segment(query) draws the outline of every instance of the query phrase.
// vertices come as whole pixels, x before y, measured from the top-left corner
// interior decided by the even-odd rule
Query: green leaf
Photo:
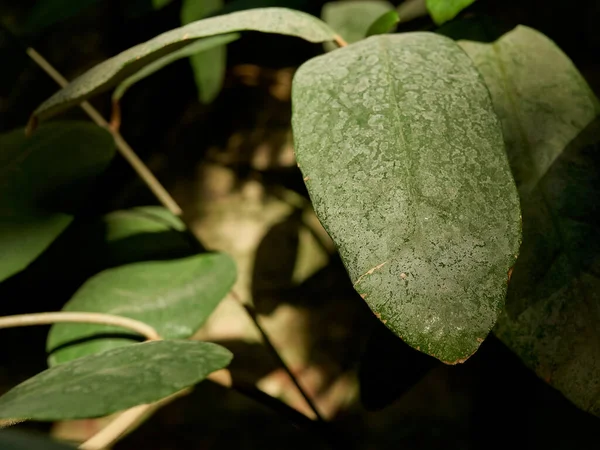
[[[98,2],[98,0],[80,0],[76,1],[70,0],[40,0],[35,2],[26,21],[25,28],[29,33],[38,33],[53,25],[76,15],[85,9]]]
[[[199,255],[174,261],[136,263],[104,271],[87,281],[64,307],[62,311],[100,312],[132,318],[146,323],[155,328],[161,337],[168,339],[181,339],[190,337],[200,328],[219,303],[228,293],[236,279],[235,264],[228,255],[215,253]],[[56,324],[51,328],[47,342],[47,350],[52,353],[49,358],[50,365],[62,363],[82,356],[131,343],[134,336],[123,334],[123,330],[114,327],[89,324]]]
[[[205,104],[211,103],[217,96],[221,90],[225,74],[226,66],[226,47],[222,45],[203,52],[190,56],[190,61],[198,91],[200,101]],[[208,15],[220,10],[223,6],[223,0],[206,0],[202,1],[190,0],[183,0],[181,12],[181,24],[185,25],[198,20],[202,19]]]
[[[0,418],[25,418],[44,421],[81,419],[103,416],[138,405],[157,401],[203,380],[211,373],[227,366],[233,357],[227,349],[215,344],[193,341],[154,341],[135,344],[84,357],[46,370],[16,386],[0,398]]]
[[[440,25],[454,18],[464,9],[471,5],[476,0],[426,0],[426,6],[432,18],[437,25]]]
[[[526,364],[579,407],[600,416],[600,290],[600,233],[597,220],[598,199],[600,195],[599,172],[600,104],[573,64],[552,41],[537,31],[520,25],[493,44],[483,44],[464,41],[460,43],[476,64],[490,89],[495,109],[502,122],[507,152],[520,194],[523,213],[523,246],[509,285],[506,310],[495,329],[496,335],[523,359]]]
[[[520,216],[518,196],[506,158],[500,125],[494,113],[487,89],[469,58],[452,40],[432,33],[415,33],[376,36],[308,61],[297,71],[293,83],[293,124],[296,154],[317,215],[337,246],[355,288],[390,330],[410,345],[447,363],[461,362],[475,352],[496,321],[503,306],[509,268],[514,264],[520,242]]]
[[[29,139],[22,128],[0,135],[0,256],[0,281],[20,271],[41,254],[48,246],[70,223],[77,208],[85,201],[87,193],[95,177],[105,170],[114,154],[114,144],[109,132],[90,123],[66,121],[43,126]]]
[[[376,1],[339,1],[326,3],[323,7],[321,15],[322,19],[334,29],[347,43],[353,43],[365,38],[370,26],[379,18],[384,14],[394,9],[393,5],[386,1],[374,0]]]
[[[387,12],[382,15],[376,20],[372,24],[369,28],[366,34],[367,37],[380,34],[386,34],[395,31],[397,25],[400,21],[400,18],[396,10],[392,10]]]
[[[249,30],[281,34],[299,37],[311,42],[322,42],[334,40],[335,34],[327,25],[316,18],[305,13],[284,8],[264,8],[242,11],[198,21],[162,34],[146,42],[133,47],[101,63],[74,80],[66,87],[51,97],[36,109],[32,117],[32,123],[48,118],[77,104],[93,95],[113,87],[143,67],[169,53],[177,50],[195,39],[238,31]]]
[[[122,82],[114,91],[112,96],[113,100],[120,100],[126,92],[132,85],[145,78],[153,74],[164,67],[180,59],[185,58],[200,53],[208,51],[239,39],[240,35],[236,33],[231,33],[197,40],[175,52],[170,53],[146,66]]]
[[[162,9],[163,8],[172,2],[172,0],[152,0],[152,3],[153,9],[158,10]]]

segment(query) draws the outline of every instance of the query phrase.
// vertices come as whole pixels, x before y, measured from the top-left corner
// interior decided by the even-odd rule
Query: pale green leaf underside
[[[347,43],[354,43],[366,37],[369,27],[379,18],[384,14],[394,8],[392,4],[386,1],[374,0],[376,1],[339,1],[326,3],[323,7],[321,15],[322,19],[334,29]]]
[[[214,371],[222,369],[230,363],[232,356],[228,350],[216,344],[192,341],[156,341],[129,345],[81,358],[46,370],[18,385],[0,398],[0,418],[23,418],[46,421],[79,419],[103,416],[141,404],[154,402],[201,381]]]
[[[43,120],[75,105],[97,93],[109,89],[158,58],[178,49],[195,39],[245,30],[250,30],[268,33],[275,33],[299,37],[311,42],[324,42],[334,40],[335,34],[326,24],[315,17],[302,12],[276,7],[272,8],[257,8],[205,19],[168,31],[146,42],[133,47],[101,63],[74,80],[65,88],[55,94],[38,107],[32,116],[34,120]]]
[[[505,156],[500,125],[494,113],[487,89],[466,54],[452,40],[430,33],[409,33],[400,35],[375,36],[306,62],[298,71],[293,81],[293,123],[296,154],[318,217],[335,242],[356,289],[387,326],[410,345],[447,363],[459,362],[473,354],[493,326],[504,303],[508,270],[514,263],[520,243],[520,213],[517,193]]]
[[[599,102],[573,64],[551,40],[533,29],[519,26],[491,45],[465,41],[460,43],[476,64],[490,89],[495,109],[502,122],[508,156],[520,194],[523,212],[523,243],[521,255],[514,269],[508,292],[506,312],[502,315],[495,330],[498,337],[522,358],[525,363],[582,409],[600,415],[600,271],[600,234],[595,217],[599,197],[597,144],[600,140],[600,127],[590,124],[600,113]]]
[[[200,39],[149,64],[122,82],[114,91],[112,96],[113,100],[120,100],[130,87],[139,81],[153,74],[159,70],[172,63],[183,58],[189,57],[198,53],[202,53],[207,51],[234,41],[238,39],[240,35],[236,33],[221,35]]]
[[[236,278],[235,264],[228,255],[216,253],[198,255],[179,260],[136,263],[104,271],[87,281],[64,307],[63,311],[75,311],[98,312],[128,317],[144,322],[155,328],[161,337],[168,339],[188,338],[198,330],[231,288]],[[123,330],[115,327],[89,324],[56,324],[51,328],[47,342],[47,350],[52,352],[48,360],[51,365],[62,363],[82,356],[131,343],[134,336],[123,335]]]
[[[114,155],[113,139],[107,131],[93,124],[83,122],[65,121],[42,126],[32,137],[27,138],[22,128],[0,135],[0,281],[22,270],[45,250],[73,219],[73,213],[85,199],[85,195],[95,177],[105,169]]]
[[[454,18],[464,9],[472,4],[476,0],[426,0],[426,7],[432,18],[437,25],[440,25]]]

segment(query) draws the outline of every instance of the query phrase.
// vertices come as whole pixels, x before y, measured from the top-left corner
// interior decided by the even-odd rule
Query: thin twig
[[[349,44],[339,35],[337,33],[334,37],[334,39],[336,43],[339,47],[345,47]]]
[[[299,381],[285,362],[280,355],[265,331],[259,323],[257,314],[253,306],[241,300],[241,299],[234,290],[230,293],[246,311],[253,321],[256,327],[259,331],[267,348],[276,359],[279,364],[287,374],[296,387],[319,422],[325,422],[322,416],[319,412],[315,404],[302,386]]]
[[[129,329],[144,336],[148,340],[159,340],[161,339],[157,332],[150,326],[145,323],[129,318],[108,314],[88,312],[48,312],[46,313],[39,313],[16,315],[0,317],[0,329],[25,326],[44,325],[59,323],[89,323],[116,326]]]
[[[107,129],[113,135],[117,149],[123,157],[127,160],[138,175],[153,193],[162,205],[175,215],[179,217],[182,213],[182,209],[132,149],[118,132],[112,128],[99,112],[88,102],[85,101],[80,104],[81,107],[96,124]],[[51,77],[63,88],[68,85],[68,81],[41,55],[34,49],[30,47],[25,52]]]

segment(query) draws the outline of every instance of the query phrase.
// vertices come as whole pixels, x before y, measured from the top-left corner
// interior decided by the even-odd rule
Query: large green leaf
[[[221,48],[226,44],[235,41],[241,36],[236,33],[230,33],[197,40],[188,45],[157,60],[149,64],[121,83],[114,91],[112,96],[113,100],[120,100],[122,97],[131,86],[141,80],[153,74],[164,67],[180,59],[192,56],[201,53],[208,52],[216,47]]]
[[[63,311],[77,311],[100,312],[137,319],[154,327],[163,338],[177,339],[190,337],[199,329],[219,303],[228,293],[236,279],[235,264],[228,255],[216,253],[199,255],[174,261],[136,263],[104,271],[87,281],[64,307]],[[48,359],[51,365],[65,362],[82,356],[131,343],[134,336],[123,335],[123,330],[108,326],[88,324],[56,324],[51,328],[47,342],[47,351],[54,351]]]
[[[188,44],[195,39],[239,31],[248,30],[297,36],[311,42],[324,42],[334,40],[335,34],[328,26],[317,18],[302,12],[281,8],[261,8],[242,11],[198,21],[162,34],[146,42],[133,47],[101,63],[74,80],[66,87],[52,96],[36,109],[32,117],[32,121],[43,120],[75,105],[97,93],[104,91],[116,85],[151,62]]]
[[[370,27],[376,20],[389,11],[394,9],[393,5],[386,1],[374,0],[376,1],[338,1],[325,3],[323,7],[321,15],[322,19],[344,38],[346,42],[353,43],[365,38]]]
[[[506,158],[500,125],[493,110],[487,89],[468,56],[451,40],[433,33],[418,33],[375,36],[309,61],[299,68],[293,83],[293,124],[297,158],[318,217],[337,246],[354,286],[384,323],[408,344],[447,363],[460,362],[474,353],[495,323],[504,303],[508,272],[517,255],[520,239],[520,216],[518,196]]]
[[[46,370],[18,385],[0,398],[0,418],[25,418],[45,421],[79,419],[103,416],[131,407],[156,401],[203,380],[211,373],[227,366],[233,357],[227,349],[215,344],[195,341],[155,341],[130,345],[87,356]]]
[[[214,48],[190,56],[190,61],[198,91],[200,102],[207,104],[213,101],[217,96],[221,90],[225,74],[226,66],[226,48],[223,44]],[[181,12],[181,24],[185,25],[198,20],[202,19],[208,15],[220,10],[224,5],[223,0],[205,0],[201,1],[191,0],[183,0]]]
[[[426,0],[426,7],[432,18],[436,24],[440,25],[454,18],[464,9],[471,5],[476,0]]]
[[[93,124],[67,121],[45,125],[28,139],[22,128],[0,135],[0,256],[0,281],[23,269],[47,248],[50,243],[64,230],[73,219],[72,215],[85,199],[91,183],[107,166],[114,154],[114,143],[108,132]]]
[[[535,30],[520,26],[491,45],[465,41],[460,43],[475,62],[489,87],[496,111],[502,122],[508,155],[520,194],[523,213],[523,243],[521,255],[514,269],[508,291],[506,312],[502,315],[495,330],[498,337],[519,355],[525,363],[582,409],[600,416],[600,231],[597,218],[600,194],[600,156],[598,144],[600,140],[600,104],[573,64],[553,42]]]

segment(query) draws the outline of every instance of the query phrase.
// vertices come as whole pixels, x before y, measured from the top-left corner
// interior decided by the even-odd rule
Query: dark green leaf
[[[199,255],[179,260],[159,262],[143,262],[106,270],[87,281],[64,307],[64,311],[100,312],[137,319],[154,327],[162,338],[173,339],[188,338],[198,330],[231,288],[236,278],[235,264],[228,255],[215,253]],[[56,324],[51,328],[47,342],[48,351],[56,350],[49,356],[49,363],[53,365],[118,346],[131,343],[132,336],[123,335],[123,330],[114,327],[89,324]]]
[[[138,405],[154,402],[201,381],[214,371],[222,369],[230,363],[232,356],[228,350],[215,344],[195,341],[156,341],[130,345],[105,351],[53,367],[27,380],[0,397],[0,418],[24,418],[46,421],[79,419],[103,416]]]
[[[597,213],[600,195],[600,118],[600,104],[573,64],[551,40],[533,29],[519,26],[491,45],[465,41],[460,43],[475,62],[489,87],[496,111],[502,122],[508,156],[520,194],[523,213],[523,243],[521,255],[514,268],[507,296],[507,307],[494,330],[498,337],[522,358],[525,363],[582,409],[600,416],[600,243]]]
[[[131,48],[101,63],[71,82],[68,86],[55,94],[38,107],[32,117],[32,122],[48,118],[79,103],[95,94],[108,89],[116,85],[151,62],[186,45],[195,39],[238,31],[249,30],[297,36],[311,42],[322,42],[334,40],[335,34],[328,26],[317,18],[304,13],[283,8],[263,8],[242,11],[198,21],[162,34],[146,42]]]
[[[0,448],[7,450],[74,450],[74,446],[50,440],[47,436],[39,434],[28,433],[20,430],[2,430],[0,433]]]
[[[220,45],[189,57],[199,95],[200,101],[205,104],[212,102],[217,96],[221,90],[225,74],[226,64],[226,46]],[[183,0],[181,12],[181,24],[185,25],[204,18],[209,14],[219,10],[223,7],[223,0],[206,0],[202,1],[190,0]]]
[[[7,278],[24,268],[47,248],[50,243],[66,228],[73,218],[73,214],[83,202],[94,178],[104,170],[114,155],[114,146],[112,138],[108,132],[97,126],[83,122],[60,122],[44,126],[30,138],[26,137],[23,128],[0,135],[0,256],[0,280]]]
[[[80,12],[93,4],[98,2],[98,0],[37,0],[32,8],[24,28],[30,33],[38,33],[53,25],[76,15]]]
[[[365,38],[370,26],[379,18],[384,14],[394,9],[393,5],[386,1],[374,0],[376,1],[339,1],[326,3],[323,7],[321,17],[328,24],[341,36],[349,43],[353,43]]]
[[[432,18],[437,25],[440,25],[454,18],[464,9],[471,5],[476,0],[426,0],[426,6]]]
[[[384,34],[389,33],[395,31],[396,27],[400,20],[400,18],[396,10],[392,10],[385,13],[372,23],[367,32],[365,36],[369,37],[373,35]]]
[[[408,344],[447,363],[460,362],[474,353],[495,323],[504,303],[508,269],[514,264],[520,241],[520,216],[518,196],[506,158],[500,125],[493,110],[487,89],[468,56],[451,40],[432,33],[410,33],[373,37],[308,61],[297,71],[293,84],[293,123],[296,155],[317,214],[336,245],[357,291],[388,327]]]
[[[197,40],[175,52],[170,53],[146,66],[122,82],[115,90],[112,97],[115,100],[120,100],[125,93],[132,85],[145,78],[153,74],[164,67],[180,59],[188,57],[198,53],[202,53],[236,40],[241,36],[236,33],[231,33]]]

